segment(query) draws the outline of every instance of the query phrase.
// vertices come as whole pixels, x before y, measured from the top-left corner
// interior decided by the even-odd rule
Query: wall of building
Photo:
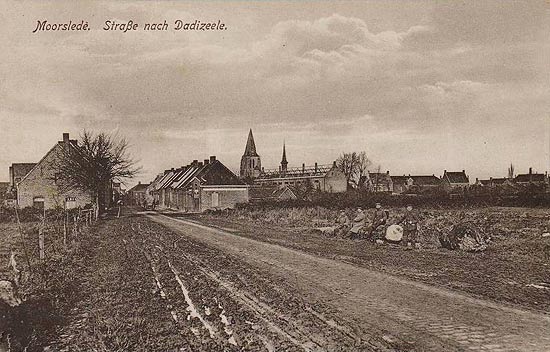
[[[248,189],[246,186],[236,187],[222,187],[201,187],[200,196],[200,211],[204,211],[210,209],[221,209],[234,208],[239,203],[248,203]],[[214,203],[215,199],[217,193],[217,204]]]
[[[61,144],[57,144],[25,178],[18,184],[17,191],[19,207],[23,208],[33,205],[35,198],[44,198],[44,207],[47,209],[58,207],[63,207],[67,197],[73,198],[75,206],[82,207],[92,202],[91,196],[78,191],[73,191],[62,193],[59,189],[55,179],[55,173],[54,164],[58,156],[62,146]]]
[[[339,193],[347,191],[347,182],[345,174],[339,170],[335,169],[331,169],[333,170],[328,171],[325,177],[324,187],[324,191],[332,193]]]

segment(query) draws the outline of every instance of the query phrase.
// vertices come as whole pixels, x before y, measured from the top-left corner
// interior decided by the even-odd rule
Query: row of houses
[[[151,183],[146,186],[138,184],[136,189],[129,190],[132,194],[137,194],[139,200],[141,196],[145,202],[149,204],[153,202],[161,208],[167,208],[176,209],[188,212],[200,212],[210,209],[220,209],[233,208],[236,204],[248,202],[249,198],[247,185],[220,161],[214,155],[203,161],[193,160],[190,164],[177,168],[169,169],[158,175]],[[143,195],[140,190],[144,190]]]
[[[392,176],[389,171],[384,173],[376,172],[370,172],[359,180],[359,186],[367,189],[372,192],[383,192],[397,194],[416,191],[420,192],[441,187],[451,190],[453,189],[457,190],[465,188],[470,185],[469,177],[464,170],[455,172],[444,170],[443,176],[438,177],[434,174],[430,175],[406,175]]]
[[[438,188],[448,191],[460,191],[473,186],[488,188],[492,188],[502,185],[507,185],[511,186],[516,185],[523,186],[530,185],[549,187],[549,179],[547,173],[536,173],[530,168],[528,173],[524,174],[519,174],[515,176],[512,174],[505,178],[476,179],[474,183],[471,183],[469,177],[464,170],[460,171],[452,172],[444,170],[443,175],[438,178],[435,174],[429,175],[412,175],[392,176],[389,171],[382,173],[370,172],[360,180],[360,184],[372,192],[385,192],[395,194],[399,194],[407,192],[423,192],[429,190]]]

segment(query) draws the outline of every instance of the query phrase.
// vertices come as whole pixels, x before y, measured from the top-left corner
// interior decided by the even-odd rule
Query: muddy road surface
[[[151,232],[143,243],[153,266],[152,273],[160,270],[173,276],[180,286],[185,300],[202,302],[193,308],[188,308],[200,323],[196,331],[205,334],[205,341],[210,340],[239,349],[335,351],[340,350],[461,351],[465,350],[510,351],[550,351],[550,316],[473,298],[450,291],[395,277],[335,260],[315,256],[280,246],[237,236],[221,230],[180,219],[149,213],[142,216],[171,230],[155,238],[152,233],[162,233],[157,230],[140,230]],[[231,315],[230,324],[207,325],[209,315],[220,300],[219,294],[224,296],[223,316]],[[140,219],[143,228],[150,227],[144,219]]]

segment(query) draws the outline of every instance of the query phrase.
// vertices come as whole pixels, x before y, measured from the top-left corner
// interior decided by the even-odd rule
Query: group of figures
[[[388,225],[389,215],[389,211],[383,208],[380,203],[376,203],[375,208],[375,212],[370,220],[361,208],[357,209],[355,217],[351,221],[342,209],[336,221],[337,224],[335,233],[354,239],[368,239],[374,242],[386,241],[396,243],[400,243],[410,248],[414,247],[418,247],[417,235],[418,231],[419,216],[412,206],[407,206],[403,214],[394,225],[399,225],[399,227]],[[402,236],[391,237],[387,235],[389,230],[398,229],[396,231],[403,230]]]

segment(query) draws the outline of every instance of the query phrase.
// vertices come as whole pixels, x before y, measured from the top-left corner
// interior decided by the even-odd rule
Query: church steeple
[[[286,143],[283,143],[283,151],[281,163],[281,171],[284,173],[286,173],[287,169],[288,161],[287,163],[286,152]]]
[[[247,143],[245,149],[243,156],[258,156],[256,149],[255,143],[252,131],[252,129],[249,130],[249,131]]]
[[[250,128],[244,153],[241,159],[240,174],[241,178],[251,179],[255,178],[259,176],[261,172],[261,162],[260,157],[257,153],[253,135],[252,130]]]

